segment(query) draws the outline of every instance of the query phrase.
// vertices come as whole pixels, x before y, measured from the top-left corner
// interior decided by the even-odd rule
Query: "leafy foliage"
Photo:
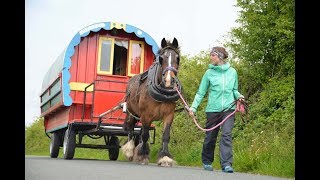
[[[237,6],[241,8],[239,19],[240,26],[232,29],[225,43],[225,47],[229,48],[230,53],[229,63],[237,69],[239,80],[239,91],[244,94],[249,104],[249,113],[245,122],[240,121],[240,115],[236,113],[236,120],[233,132],[234,169],[239,172],[248,172],[283,177],[294,177],[295,173],[295,94],[295,61],[294,57],[295,15],[295,5],[293,0],[237,0]],[[176,113],[172,127],[169,148],[178,165],[191,166],[201,166],[201,152],[204,133],[197,128],[191,118],[187,115],[186,111]],[[209,52],[202,51],[194,57],[182,56],[179,72],[179,78],[183,86],[183,95],[190,106],[196,93],[202,77],[210,62]],[[44,154],[49,155],[49,147],[50,139],[46,137],[44,133],[43,120],[39,119],[31,126],[26,128],[26,154]],[[161,144],[162,130],[162,122],[155,122],[156,128],[156,142],[151,146],[151,162],[155,162]],[[79,149],[76,152],[75,157],[97,158],[108,159],[105,151]],[[207,103],[207,96],[199,106],[197,116],[198,123],[204,127],[206,119],[204,110]],[[214,168],[219,169],[219,146],[216,146]],[[179,107],[184,107],[182,102],[178,101]],[[119,160],[124,160],[120,153]],[[125,139],[120,139],[122,145]]]
[[[49,148],[50,140],[45,134],[43,119],[44,118],[40,118],[36,119],[34,123],[33,123],[28,127],[25,128],[25,153],[27,154],[31,154],[35,152],[36,152],[39,154],[47,154],[48,151],[49,153]]]
[[[277,76],[286,76],[294,73],[294,48],[295,44],[294,40],[295,32],[295,15],[294,13],[295,5],[293,0],[258,0],[254,1],[244,0],[237,0],[237,6],[241,8],[240,15],[237,21],[241,25],[238,27],[231,30],[229,37],[231,38],[226,41],[226,46],[229,46],[235,59],[241,60],[241,68],[243,68],[241,72],[242,81],[244,88],[243,90],[248,93],[249,98],[253,93],[262,89],[262,85],[270,78]]]

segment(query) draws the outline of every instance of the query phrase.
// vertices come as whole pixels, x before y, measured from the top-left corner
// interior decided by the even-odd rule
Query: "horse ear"
[[[161,47],[163,48],[167,46],[167,42],[164,37],[161,42]]]
[[[172,43],[175,48],[179,47],[178,46],[178,42],[176,38],[174,36],[173,42]]]

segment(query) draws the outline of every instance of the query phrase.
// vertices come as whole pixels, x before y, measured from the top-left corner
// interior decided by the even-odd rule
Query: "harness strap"
[[[141,120],[139,119],[141,118],[134,115],[127,109],[126,110],[129,114],[129,115],[133,117],[137,120]]]
[[[140,84],[138,85],[140,85],[147,79],[148,75],[148,70],[144,72],[140,75],[140,82],[139,80]]]

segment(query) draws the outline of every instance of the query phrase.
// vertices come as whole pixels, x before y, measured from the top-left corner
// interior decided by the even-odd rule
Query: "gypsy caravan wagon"
[[[77,32],[63,51],[54,62],[46,74],[43,80],[40,98],[41,117],[44,117],[44,125],[47,136],[51,138],[50,149],[50,157],[54,158],[58,157],[60,147],[63,147],[63,157],[66,159],[73,159],[76,148],[108,149],[110,160],[117,160],[120,146],[118,136],[128,136],[127,132],[124,131],[122,127],[125,117],[124,109],[125,104],[121,104],[122,108],[118,108],[125,96],[125,92],[128,81],[133,75],[142,73],[151,66],[158,52],[159,47],[153,38],[142,30],[132,25],[113,22],[101,22],[86,27]],[[104,137],[104,144],[86,144],[81,141],[85,135],[94,139]],[[134,129],[134,136],[137,137],[141,134],[141,124],[137,123]],[[150,130],[155,138],[155,127],[152,125]]]

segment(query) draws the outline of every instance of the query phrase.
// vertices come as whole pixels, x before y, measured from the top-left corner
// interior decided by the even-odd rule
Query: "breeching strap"
[[[235,110],[224,119],[219,123],[215,126],[211,128],[207,129],[201,127],[198,123],[195,116],[193,114],[193,118],[192,116],[194,122],[199,129],[203,131],[211,131],[218,127],[222,124],[231,116],[237,112],[237,107]],[[184,99],[182,95],[179,91],[177,87],[175,87],[175,88],[184,104],[187,109],[188,110],[189,110],[189,106],[188,105]]]

